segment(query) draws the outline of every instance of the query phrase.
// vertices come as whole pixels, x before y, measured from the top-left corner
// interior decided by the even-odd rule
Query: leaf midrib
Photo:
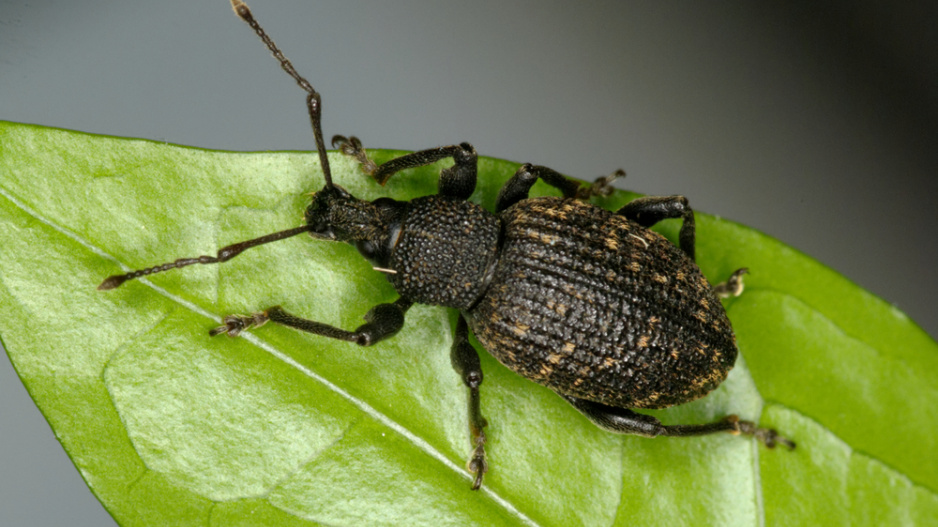
[[[423,439],[364,401],[355,397],[335,384],[299,363],[266,341],[250,333],[243,333],[243,338],[331,390],[353,404],[367,415],[375,419],[404,437],[412,444],[467,480],[472,479],[464,470]],[[44,216],[15,196],[7,188],[0,186],[0,194],[16,207],[38,222],[78,243],[93,253],[117,264],[126,271],[130,271],[129,267],[115,257],[73,232]],[[827,427],[800,411],[775,402],[770,403],[787,408],[816,423],[832,436],[848,446],[851,455],[858,454],[876,461],[907,480],[912,486],[917,487],[934,496],[938,494],[927,486],[910,478],[906,473],[869,452],[855,449]],[[881,354],[881,351],[861,337],[850,332],[818,309],[807,299],[768,287],[754,287],[753,291],[762,291],[789,297],[801,303],[813,312],[830,322],[831,326],[837,328],[844,337],[860,343]],[[138,279],[154,291],[177,304],[218,323],[221,318],[197,305],[158,286],[146,279]],[[765,514],[759,470],[759,459],[757,451],[753,458],[754,493],[758,525],[765,525]],[[486,486],[482,489],[485,494],[522,522],[529,525],[539,525],[510,502]],[[900,357],[889,357],[900,364],[907,365]],[[763,406],[768,403],[755,387]]]

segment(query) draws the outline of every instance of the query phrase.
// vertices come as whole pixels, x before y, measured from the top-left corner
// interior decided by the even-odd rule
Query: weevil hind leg
[[[710,423],[686,425],[663,425],[656,417],[638,413],[628,409],[614,407],[565,395],[560,395],[597,426],[611,432],[651,437],[665,436],[680,437],[706,435],[725,432],[737,435],[741,434],[751,436],[763,443],[770,448],[781,445],[791,449],[795,448],[795,442],[780,435],[773,429],[761,428],[753,422],[739,419],[735,414]]]
[[[715,285],[713,289],[715,294],[722,298],[737,297],[741,295],[744,289],[743,276],[748,273],[748,268],[740,268],[733,273],[726,281]]]
[[[468,324],[461,314],[458,319],[451,352],[452,365],[469,390],[468,404],[470,441],[473,451],[466,468],[474,475],[472,489],[477,490],[481,487],[484,475],[489,470],[485,451],[486,436],[484,430],[487,425],[487,421],[481,414],[479,388],[483,379],[480,361],[478,353],[468,340]]]

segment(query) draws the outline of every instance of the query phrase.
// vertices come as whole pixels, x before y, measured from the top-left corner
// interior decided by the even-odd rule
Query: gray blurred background
[[[253,0],[254,14],[324,97],[324,134],[358,134],[369,147],[418,149],[469,140],[482,155],[545,164],[570,175],[591,178],[621,167],[630,173],[623,186],[646,194],[686,194],[695,208],[751,225],[809,254],[902,309],[934,336],[938,333],[938,317],[934,309],[938,193],[938,3],[920,1],[885,3],[868,1],[774,2],[450,2],[318,2]],[[281,71],[249,29],[232,14],[226,1],[0,1],[0,119],[229,150],[312,149],[312,141],[301,91]],[[0,525],[105,525],[113,522],[75,471],[5,358],[0,364]]]

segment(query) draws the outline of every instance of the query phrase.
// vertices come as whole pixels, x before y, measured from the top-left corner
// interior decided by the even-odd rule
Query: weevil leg
[[[470,441],[473,451],[472,456],[466,465],[469,472],[475,474],[472,489],[477,491],[481,486],[484,476],[488,469],[484,447],[486,440],[484,429],[487,425],[487,421],[481,414],[479,388],[483,380],[483,376],[478,353],[468,340],[468,328],[466,320],[460,314],[457,324],[451,354],[452,365],[469,389],[469,396],[468,400]]]
[[[501,189],[498,195],[496,203],[496,214],[527,198],[534,183],[539,179],[561,191],[564,197],[586,200],[593,196],[608,196],[614,188],[610,185],[616,178],[625,176],[625,171],[618,170],[609,175],[597,178],[593,184],[584,185],[579,181],[567,177],[548,167],[524,163]]]
[[[577,192],[577,199],[587,200],[594,196],[610,196],[615,189],[612,184],[615,180],[626,176],[625,170],[619,169],[607,175],[596,178],[592,184],[581,186]]]
[[[688,200],[683,196],[677,195],[675,196],[648,196],[636,199],[619,209],[617,213],[646,227],[650,227],[662,220],[673,218],[682,218],[683,222],[679,235],[679,246],[691,259],[695,261],[695,224],[693,211],[689,205]]]
[[[496,213],[499,213],[519,202],[528,198],[529,193],[535,182],[539,179],[561,191],[566,198],[576,197],[580,182],[571,179],[547,167],[527,163],[522,165],[500,190],[496,202]]]
[[[347,137],[339,135],[334,135],[331,140],[332,147],[337,149],[343,154],[355,158],[360,164],[363,171],[368,175],[373,177],[377,168],[376,163],[369,158],[359,138],[352,136]]]
[[[262,311],[247,315],[229,315],[223,318],[224,325],[217,327],[210,331],[211,337],[224,333],[231,337],[238,337],[242,331],[262,326],[269,321],[321,336],[355,343],[365,347],[371,345],[398,332],[403,326],[406,311],[412,306],[413,302],[402,297],[390,304],[380,304],[371,309],[365,316],[366,323],[351,332],[326,324],[298,317],[287,312],[279,306],[274,306]]]
[[[477,153],[472,145],[464,142],[458,145],[444,146],[411,153],[391,160],[372,169],[366,166],[363,168],[382,186],[396,173],[403,170],[427,165],[448,158],[453,158],[454,165],[441,171],[438,186],[439,195],[460,199],[468,199],[475,190],[477,178]],[[345,154],[354,156],[365,165],[366,157],[360,141],[354,137],[335,136],[332,143]]]
[[[781,445],[791,449],[795,448],[794,442],[778,434],[774,429],[762,428],[750,421],[740,420],[736,415],[731,415],[715,422],[691,425],[663,425],[656,417],[577,398],[563,395],[561,396],[600,428],[617,433],[638,435],[646,437],[669,436],[681,437],[705,435],[724,432],[752,436],[770,448]]]
[[[743,276],[748,273],[748,268],[740,268],[733,273],[726,281],[715,285],[713,289],[715,294],[722,298],[737,297],[741,295],[744,289]]]

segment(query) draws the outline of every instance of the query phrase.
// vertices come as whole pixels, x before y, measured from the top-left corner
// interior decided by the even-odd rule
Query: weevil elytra
[[[695,263],[695,226],[693,212],[684,196],[638,198],[613,213],[587,203],[591,196],[610,192],[610,182],[620,171],[586,186],[541,165],[523,164],[498,193],[494,214],[468,201],[477,183],[477,153],[468,142],[406,154],[379,166],[371,162],[357,137],[334,136],[332,144],[359,161],[363,171],[382,184],[399,171],[451,158],[454,165],[441,171],[437,194],[404,202],[385,197],[370,201],[359,200],[333,182],[321,127],[321,96],[309,82],[298,73],[240,0],[231,0],[235,13],[255,31],[288,75],[307,93],[306,102],[325,182],[305,211],[305,225],[223,247],[216,255],[187,258],[107,278],[98,289],[113,289],[130,279],[189,265],[225,262],[247,249],[306,232],[315,239],[350,243],[386,277],[401,296],[394,302],[375,306],[364,316],[366,323],[352,331],[297,317],[277,305],[249,315],[229,315],[209,334],[236,337],[243,331],[273,322],[321,336],[368,346],[394,335],[403,327],[408,309],[416,302],[459,310],[451,356],[453,366],[468,388],[472,489],[479,489],[487,471],[485,421],[482,415],[479,390],[483,379],[478,353],[468,340],[470,329],[489,353],[510,369],[553,390],[603,430],[646,436],[689,436],[724,432],[752,435],[770,447],[781,444],[794,449],[794,443],[773,431],[732,416],[707,424],[669,425],[632,409],[663,408],[695,400],[719,386],[737,360],[734,332],[718,297],[741,293],[744,268],[737,271],[724,283],[711,287]],[[648,228],[666,218],[682,219],[678,247]],[[538,179],[561,191],[563,198],[527,198],[531,188]]]

